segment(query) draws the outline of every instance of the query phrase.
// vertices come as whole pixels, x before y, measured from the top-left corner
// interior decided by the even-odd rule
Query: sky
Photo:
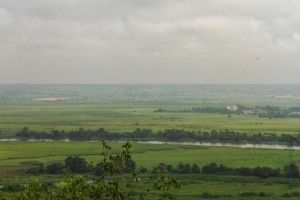
[[[300,84],[300,0],[253,0],[249,1],[233,0],[25,0],[0,0],[0,83],[67,84]]]

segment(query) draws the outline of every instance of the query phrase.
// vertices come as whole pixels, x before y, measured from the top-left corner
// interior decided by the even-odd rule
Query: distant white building
[[[225,108],[227,108],[227,110],[233,111],[237,111],[238,110],[238,106],[236,105],[229,105]]]
[[[248,115],[254,115],[255,114],[255,110],[243,110],[243,114]]]

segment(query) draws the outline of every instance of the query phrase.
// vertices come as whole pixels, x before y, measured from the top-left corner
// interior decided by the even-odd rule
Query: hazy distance
[[[300,65],[300,1],[292,0],[255,0],[249,1],[227,0],[150,0],[54,0],[48,1],[30,0],[26,1],[12,0],[0,0],[0,83],[40,83],[129,84],[193,83],[240,84],[272,84],[299,83]]]

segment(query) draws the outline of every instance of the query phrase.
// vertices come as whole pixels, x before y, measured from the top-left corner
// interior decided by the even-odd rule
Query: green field
[[[132,131],[138,128],[150,128],[154,131],[163,130],[169,128],[174,128],[198,131],[206,131],[228,129],[235,131],[251,133],[287,133],[296,134],[300,133],[300,118],[271,119],[263,118],[258,118],[254,116],[234,115],[229,119],[227,115],[203,113],[157,113],[152,111],[162,108],[169,110],[177,110],[190,109],[194,107],[209,107],[224,108],[228,105],[240,104],[244,106],[262,106],[269,105],[284,108],[295,106],[300,106],[300,97],[298,85],[218,85],[0,85],[0,138],[13,137],[15,133],[25,127],[37,131],[49,131],[53,129],[69,131],[80,128],[95,129],[102,127],[111,132],[121,132]],[[73,97],[69,100],[60,102],[37,102],[32,99],[47,97]]]
[[[259,118],[252,116],[234,115],[230,118],[225,115],[220,114],[198,113],[158,113],[153,111],[160,107],[182,109],[183,105],[156,105],[149,103],[83,103],[45,102],[43,103],[24,105],[0,105],[0,127],[2,138],[12,136],[18,131],[20,131],[23,127],[27,127],[31,130],[42,131],[51,131],[51,129],[63,130],[68,131],[80,128],[93,129],[95,130],[102,127],[111,132],[119,132],[121,133],[134,130],[137,128],[149,128],[154,131],[163,130],[169,128],[175,128],[188,130],[201,131],[222,130],[227,129],[241,132],[254,133],[262,132],[263,133],[276,133],[280,134],[285,133],[297,134],[300,133],[300,119],[295,119],[291,118],[285,119],[275,119]]]
[[[231,167],[248,167],[265,166],[275,168],[283,168],[285,164],[292,162],[296,162],[300,161],[300,151],[292,150],[282,150],[260,149],[224,147],[202,147],[164,144],[160,145],[152,144],[143,144],[133,143],[132,157],[136,162],[139,167],[143,166],[151,169],[156,166],[161,162],[175,166],[180,162],[192,164],[195,163],[201,166],[213,162]],[[102,150],[101,147],[101,142],[1,142],[0,151],[0,166],[20,166],[23,161],[38,161],[46,164],[56,161],[63,161],[68,155],[79,155],[95,163],[101,159],[100,154]],[[112,147],[116,151],[120,150],[120,143],[111,143]]]
[[[161,162],[173,165],[175,168],[179,162],[188,163],[196,163],[201,167],[206,164],[213,162],[227,166],[234,167],[247,167],[266,166],[283,169],[284,165],[292,161],[299,163],[300,157],[300,151],[282,150],[250,149],[246,149],[222,147],[200,147],[176,145],[161,145],[141,144],[133,143],[132,159],[137,162],[137,170],[142,166],[151,169],[156,166]],[[171,190],[179,199],[208,199],[204,196],[211,195],[223,199],[254,199],[250,198],[242,197],[243,193],[250,193],[256,195],[261,191],[268,196],[265,197],[256,197],[263,199],[283,199],[282,194],[296,192],[300,190],[300,179],[275,178],[261,179],[254,177],[246,177],[218,175],[209,175],[197,174],[189,175],[175,174],[182,186],[180,190]],[[28,182],[26,174],[10,174],[4,175],[9,172],[9,168],[11,173],[19,173],[20,167],[25,168],[30,166],[28,165],[20,164],[32,161],[42,162],[46,165],[53,162],[62,162],[69,155],[78,155],[85,158],[90,162],[96,163],[100,160],[101,142],[0,142],[0,172],[2,169],[2,184],[8,184],[17,180],[20,182]],[[63,179],[63,176],[56,176],[43,175],[29,178],[32,179],[39,179],[43,182],[55,182]],[[112,147],[114,152],[120,151],[120,143],[109,143]]]
[[[52,129],[70,131],[80,128],[96,130],[102,127],[108,131],[122,133],[131,132],[137,128],[143,128],[152,129],[154,132],[170,128],[184,129],[191,131],[207,131],[228,129],[237,132],[255,133],[300,134],[300,118],[260,118],[249,115],[235,115],[229,116],[221,114],[197,113],[161,113],[153,111],[160,108],[168,110],[182,110],[197,107],[205,108],[209,107],[224,108],[228,105],[240,104],[244,106],[279,106],[281,109],[300,106],[300,94],[299,85],[0,85],[0,138],[14,138],[15,133],[26,127],[35,131],[51,131]],[[132,159],[137,163],[137,172],[142,166],[151,170],[161,162],[176,167],[179,162],[193,164],[197,164],[201,167],[212,162],[230,167],[248,167],[253,168],[258,166],[284,169],[285,164],[294,162],[300,167],[300,151],[290,150],[248,149],[224,147],[204,147],[177,145],[157,145],[133,143]],[[66,157],[72,155],[78,155],[95,164],[101,160],[101,142],[27,142],[19,141],[17,142],[0,142],[0,185],[12,182],[25,182],[37,178],[44,182],[61,180],[63,176],[52,176],[48,175],[32,176],[24,173],[27,168],[31,167],[30,163],[39,162],[45,165],[55,162],[63,162]],[[182,185],[182,189],[171,191],[180,199],[285,199],[284,193],[300,192],[300,179],[278,178],[261,179],[254,177],[248,177],[195,174],[191,175],[175,174]],[[36,98],[47,98],[49,97],[70,97],[68,101],[50,102],[44,102],[32,101]],[[120,151],[120,143],[112,143],[113,151]],[[245,197],[245,193],[253,197]]]

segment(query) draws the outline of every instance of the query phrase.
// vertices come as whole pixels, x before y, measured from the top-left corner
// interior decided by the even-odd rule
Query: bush
[[[65,167],[71,171],[71,172],[76,173],[84,173],[88,171],[89,171],[88,163],[86,162],[84,158],[81,158],[77,156],[74,157],[70,156],[65,159]]]
[[[55,163],[48,165],[46,168],[46,172],[50,174],[60,174],[64,173],[64,168],[63,164],[59,163]]]
[[[147,173],[148,171],[148,169],[144,167],[142,167],[141,166],[140,173]]]

